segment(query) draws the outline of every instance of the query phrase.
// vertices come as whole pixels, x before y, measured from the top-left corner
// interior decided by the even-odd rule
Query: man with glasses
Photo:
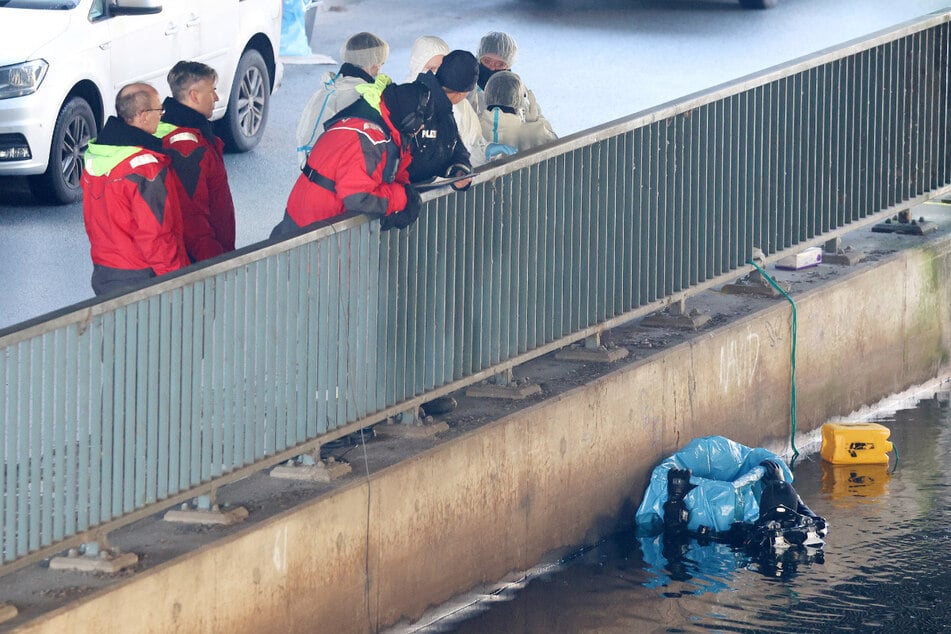
[[[170,156],[177,176],[183,187],[181,195],[185,245],[189,256],[194,263],[235,250],[235,211],[223,157],[224,143],[215,133],[210,119],[219,98],[216,91],[217,71],[204,63],[192,61],[178,61],[169,72],[167,78],[172,96],[165,99],[163,116],[157,132]]]
[[[289,196],[284,218],[272,231],[271,238],[285,237],[316,227],[326,221],[335,220],[346,213],[380,215],[382,229],[403,228],[414,222],[420,212],[421,198],[410,184],[407,168],[410,162],[409,143],[432,116],[430,89],[420,83],[388,84],[388,78],[378,77],[377,82],[357,87],[363,96],[328,122],[326,130],[317,140]]]
[[[111,116],[96,139],[91,141],[85,154],[82,179],[84,224],[90,241],[93,264],[92,286],[96,296],[129,290],[156,276],[171,272],[189,264],[183,238],[181,210],[178,194],[181,187],[171,167],[171,159],[163,152],[162,141],[155,136],[163,110],[158,92],[147,83],[135,83],[123,87],[117,95],[115,105],[117,116]]]

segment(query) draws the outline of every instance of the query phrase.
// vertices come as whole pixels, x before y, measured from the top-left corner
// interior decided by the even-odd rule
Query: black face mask
[[[428,87],[422,86],[425,90],[421,95],[415,111],[405,114],[396,124],[397,129],[403,134],[412,136],[431,118],[433,111],[433,107],[431,101],[431,94]]]
[[[490,77],[494,74],[500,71],[494,71],[484,66],[480,61],[479,68],[478,86],[484,90],[487,82]]]

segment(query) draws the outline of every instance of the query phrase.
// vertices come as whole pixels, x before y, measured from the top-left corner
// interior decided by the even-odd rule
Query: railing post
[[[584,340],[580,346],[574,346],[560,350],[555,355],[557,359],[562,360],[603,363],[615,362],[627,357],[629,353],[629,349],[618,346],[606,346],[601,344],[601,333],[595,333]]]
[[[477,398],[493,398],[513,400],[520,400],[541,393],[541,387],[527,379],[515,379],[513,368],[507,368],[490,379],[479,384],[469,387],[466,392],[466,396]]]
[[[841,238],[837,237],[825,242],[823,246],[822,260],[825,264],[850,266],[856,264],[865,258],[865,252],[855,251],[850,248],[843,248],[841,242]]]
[[[138,556],[133,553],[122,553],[116,548],[111,548],[105,535],[101,535],[95,540],[85,542],[78,548],[72,548],[68,550],[66,555],[52,558],[49,563],[49,569],[54,570],[67,570],[85,572],[92,572],[109,575],[118,573],[138,563]]]
[[[647,327],[670,328],[686,330],[697,330],[709,322],[711,316],[701,313],[698,309],[686,310],[686,296],[682,296],[678,299],[675,299],[662,310],[652,313],[641,320],[640,325]]]
[[[179,508],[167,511],[163,517],[164,521],[192,524],[217,525],[231,525],[243,522],[250,514],[244,506],[235,506],[224,509],[215,502],[215,489],[210,494],[198,496],[190,503],[183,503]]]
[[[336,461],[332,456],[323,461],[320,456],[320,449],[319,447],[311,453],[302,454],[284,463],[273,468],[270,472],[271,477],[283,479],[300,480],[314,482],[330,482],[351,473],[352,468],[349,463]]]

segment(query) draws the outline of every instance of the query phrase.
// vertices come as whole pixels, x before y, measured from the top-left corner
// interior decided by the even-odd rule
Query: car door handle
[[[201,21],[200,16],[193,14],[189,18],[186,22],[186,28],[191,28],[198,27]]]
[[[99,43],[99,48],[102,50],[107,50],[111,49],[112,43],[111,41],[107,41],[100,44]]]
[[[179,29],[178,25],[174,23],[169,23],[166,27],[165,31],[165,35],[169,36],[174,35],[178,33]]]

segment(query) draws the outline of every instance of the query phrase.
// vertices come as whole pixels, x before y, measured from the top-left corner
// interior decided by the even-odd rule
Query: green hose
[[[797,312],[796,305],[792,297],[784,290],[779,285],[768,273],[751,259],[746,262],[755,267],[766,280],[789,301],[792,307],[792,325],[791,329],[792,335],[791,358],[791,390],[790,413],[791,424],[790,443],[793,453],[792,460],[793,464],[800,454],[795,443],[795,437],[797,429],[797,425],[796,412],[797,408],[796,401],[796,357],[797,335]]]

